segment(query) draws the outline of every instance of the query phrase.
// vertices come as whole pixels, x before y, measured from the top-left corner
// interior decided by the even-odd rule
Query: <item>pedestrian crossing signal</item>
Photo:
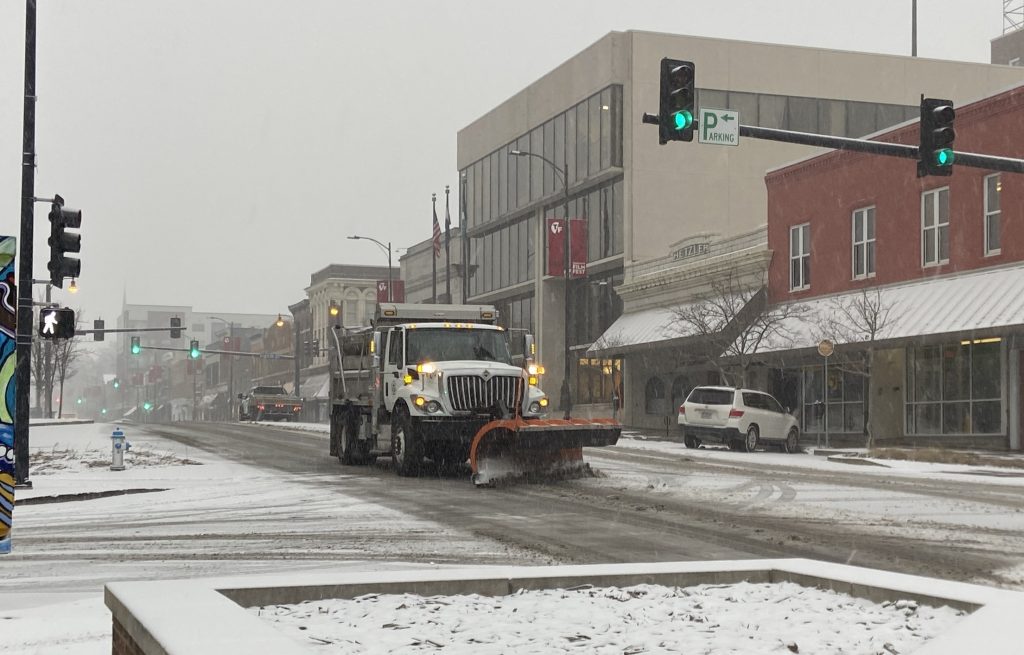
[[[39,328],[39,336],[48,339],[69,339],[75,337],[75,315],[74,310],[67,308],[48,308],[40,311]]]

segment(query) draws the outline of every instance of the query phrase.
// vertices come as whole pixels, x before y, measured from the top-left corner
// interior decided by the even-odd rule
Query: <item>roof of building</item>
[[[331,264],[311,274],[310,287],[326,280],[335,278],[348,279],[370,280],[375,281],[388,278],[388,266],[349,265],[343,264]],[[397,270],[398,264],[396,257],[393,270]]]

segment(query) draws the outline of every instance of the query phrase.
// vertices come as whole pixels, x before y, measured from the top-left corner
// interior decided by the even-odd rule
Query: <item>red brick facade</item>
[[[769,301],[781,302],[1020,261],[1024,259],[1024,174],[1001,173],[1001,253],[986,257],[984,245],[984,178],[995,171],[955,165],[953,176],[916,178],[916,160],[839,151],[835,151],[769,173],[766,177],[768,200],[768,246],[774,253],[769,270]],[[1024,159],[1024,85],[957,109],[955,150]],[[924,267],[922,263],[922,192],[949,186],[949,263]],[[852,214],[856,209],[875,207],[875,275],[854,280]],[[805,223],[810,224],[810,284],[807,290],[790,291],[790,228]],[[878,140],[918,145],[918,123],[914,123],[885,134]]]

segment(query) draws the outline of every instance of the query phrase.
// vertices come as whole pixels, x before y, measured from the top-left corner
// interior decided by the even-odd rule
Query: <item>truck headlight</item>
[[[429,400],[423,396],[416,395],[412,397],[414,405],[420,410],[429,413],[436,413],[441,411],[442,407],[439,401],[435,400]]]
[[[529,413],[533,414],[537,414],[541,412],[541,405],[539,401],[533,401],[529,406]]]
[[[545,374],[545,368],[537,364],[531,364],[527,367],[527,371],[530,376],[539,376]]]

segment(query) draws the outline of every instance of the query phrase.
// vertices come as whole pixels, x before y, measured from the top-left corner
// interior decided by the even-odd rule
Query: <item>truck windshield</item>
[[[252,392],[255,395],[286,395],[285,391],[282,387],[266,386],[262,386],[258,387],[255,387]]]
[[[427,362],[462,360],[474,360],[493,361],[511,364],[511,359],[504,332],[485,329],[459,328],[431,329],[416,328],[406,331],[407,343],[407,361],[411,364]]]

